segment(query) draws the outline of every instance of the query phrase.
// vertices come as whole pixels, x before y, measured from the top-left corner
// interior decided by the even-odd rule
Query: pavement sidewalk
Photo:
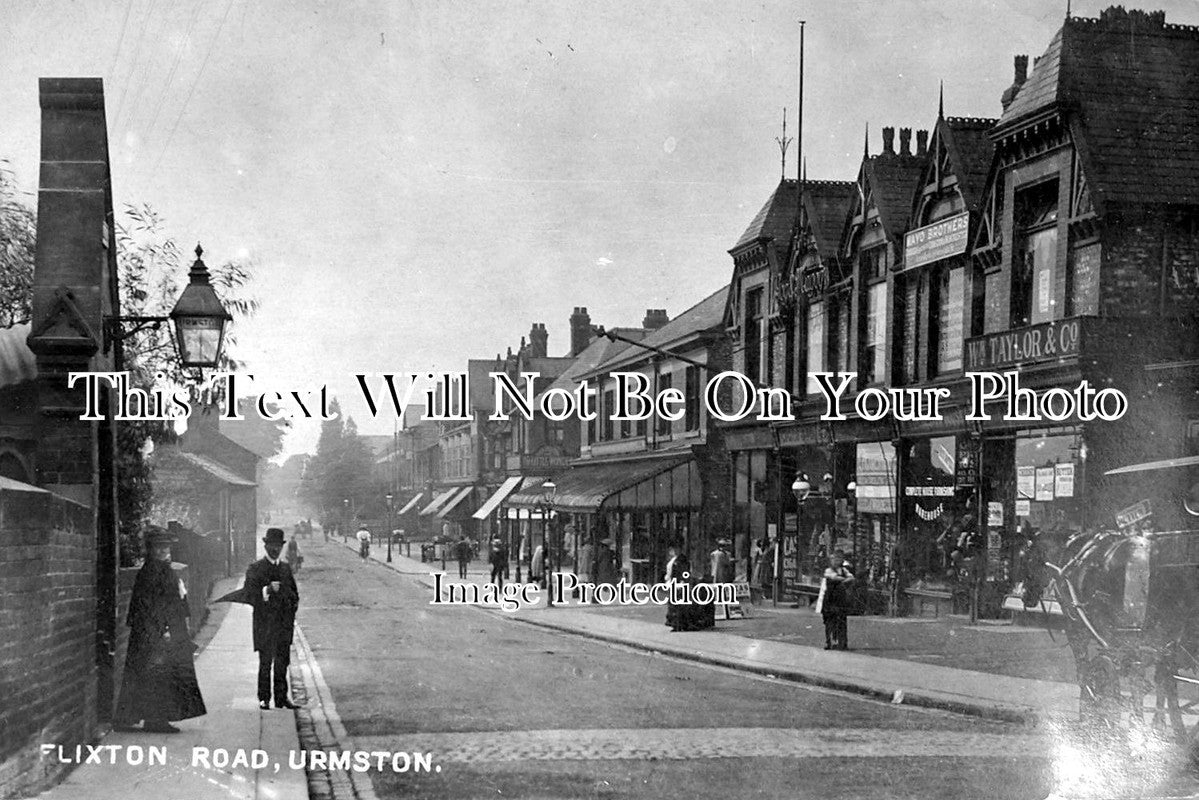
[[[1073,660],[1061,634],[1054,640],[1047,630],[971,624],[960,617],[934,620],[855,617],[850,619],[851,652],[824,651],[821,618],[809,610],[755,606],[747,619],[719,620],[712,631],[676,633],[664,625],[664,609],[659,607],[583,606],[574,603],[549,609],[541,605],[511,613],[489,610],[512,620],[687,659],[865,695],[894,702],[946,709],[988,718],[1036,724],[1078,717],[1078,686],[1072,682]],[[371,559],[433,587],[431,573],[442,571],[440,561],[425,563],[402,555],[393,547],[393,562],[386,563],[386,547],[372,546]],[[476,561],[468,569],[468,582],[485,584],[490,573],[485,563]],[[458,581],[457,562],[446,561],[446,581]],[[344,546],[357,551],[357,542],[345,542]]]
[[[304,800],[309,797],[305,769],[289,769],[289,753],[299,750],[295,713],[281,710],[260,711],[256,697],[257,660],[252,649],[250,606],[231,603],[196,661],[197,676],[208,712],[205,716],[176,723],[182,732],[168,735],[140,732],[111,732],[101,738],[97,746],[121,748],[115,751],[104,750],[103,764],[84,763],[74,769],[60,784],[38,796],[39,800],[283,800]],[[166,765],[128,764],[125,757],[133,746],[166,748]],[[239,751],[249,757],[255,750],[264,752],[268,765],[259,769],[231,763]],[[210,759],[207,764],[194,758],[205,747]],[[119,754],[116,763],[110,763],[109,752]]]

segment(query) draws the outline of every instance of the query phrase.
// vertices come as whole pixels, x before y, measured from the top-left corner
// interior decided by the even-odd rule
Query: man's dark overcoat
[[[266,557],[251,564],[247,570],[244,583],[244,589],[253,607],[253,644],[256,651],[274,652],[281,648],[286,650],[292,644],[294,623],[299,601],[298,589],[290,566],[283,560],[274,565]],[[281,585],[279,593],[270,593],[265,600],[263,589],[273,581],[278,581]]]

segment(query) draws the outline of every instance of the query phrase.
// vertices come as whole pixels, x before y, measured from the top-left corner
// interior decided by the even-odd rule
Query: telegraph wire
[[[183,37],[176,47],[175,57],[159,96],[149,123],[145,129],[145,138],[149,140],[160,113],[168,95],[171,86],[186,48],[191,43],[191,35],[201,8],[206,0],[196,0]]]
[[[133,55],[130,62],[129,70],[123,83],[120,97],[117,103],[117,110],[114,117],[113,128],[114,134],[120,126],[126,109],[126,100],[130,98],[129,89],[134,81],[134,75],[137,69],[150,19],[153,14],[155,0],[148,0],[148,4],[142,18],[142,22],[134,48]]]
[[[200,67],[167,137],[151,171],[151,178],[156,175],[162,160],[169,148],[179,124],[200,81],[217,42],[218,42],[235,0],[228,0],[216,32],[208,47]]]
[[[131,10],[134,0],[127,0],[125,13],[113,58],[108,73],[109,79],[115,79],[115,72],[126,33],[130,16]]]

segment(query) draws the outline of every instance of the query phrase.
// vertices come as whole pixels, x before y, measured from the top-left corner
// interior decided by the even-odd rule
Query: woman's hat
[[[147,528],[145,536],[145,541],[148,546],[153,546],[165,544],[171,544],[178,541],[177,537],[167,530],[158,526],[152,525]]]
[[[266,535],[262,541],[266,544],[276,544],[283,545],[285,536],[284,531],[280,528],[273,527],[267,529]]]

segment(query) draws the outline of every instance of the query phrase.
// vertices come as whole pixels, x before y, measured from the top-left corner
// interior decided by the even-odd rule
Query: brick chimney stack
[[[592,337],[591,320],[586,307],[575,307],[569,321],[571,333],[570,356],[576,356],[588,346]]]
[[[926,157],[928,150],[928,141],[929,131],[925,130],[918,130],[916,133],[917,148],[916,155],[920,157]]]
[[[534,358],[545,358],[548,354],[548,333],[544,323],[533,323],[529,336],[530,349],[529,353],[529,357]]]
[[[1001,97],[1001,104],[1005,111],[1015,98],[1022,86],[1027,79],[1028,67],[1028,55],[1016,55],[1014,58],[1014,81],[1004,92]]]
[[[882,127],[883,147],[883,155],[895,155],[894,142],[895,127]]]
[[[669,317],[665,309],[647,309],[642,323],[642,327],[647,330],[655,330],[660,328],[669,322]]]
[[[900,128],[899,133],[900,155],[907,156],[911,156],[912,155],[910,146],[912,129],[910,128]]]

